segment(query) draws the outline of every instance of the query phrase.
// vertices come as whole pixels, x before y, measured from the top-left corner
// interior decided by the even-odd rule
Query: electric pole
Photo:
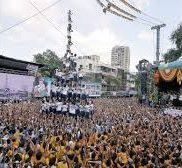
[[[159,25],[151,27],[151,30],[156,30],[157,34],[157,36],[156,43],[157,41],[156,48],[156,63],[157,67],[159,64],[160,50],[160,29],[166,26],[166,24],[162,24],[160,25]]]

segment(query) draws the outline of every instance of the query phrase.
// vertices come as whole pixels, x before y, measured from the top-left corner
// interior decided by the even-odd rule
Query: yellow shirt
[[[165,160],[164,164],[167,166],[171,165],[170,164],[170,160]]]
[[[51,136],[50,143],[51,144],[55,147],[56,143],[56,137],[54,135],[52,138]]]
[[[67,163],[60,162],[58,163],[57,164],[57,168],[68,168]]]
[[[61,156],[65,155],[66,151],[66,150],[64,146],[61,146],[60,151],[61,152],[59,152]]]
[[[139,168],[148,168],[148,166],[139,166]]]
[[[22,156],[22,160],[25,161],[29,158],[29,155],[24,153]]]
[[[15,134],[13,135],[17,140],[20,136],[20,133],[18,129]]]
[[[9,150],[7,154],[10,158],[13,154],[13,151],[11,150]]]
[[[120,152],[119,154],[118,152],[118,157],[122,159],[122,161],[124,164],[128,162],[128,157],[126,153]]]

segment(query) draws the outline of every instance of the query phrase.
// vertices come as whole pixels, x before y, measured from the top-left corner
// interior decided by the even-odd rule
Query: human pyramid
[[[113,99],[107,98],[93,99],[95,113],[91,118],[87,119],[80,117],[74,117],[66,115],[58,115],[54,113],[40,113],[41,105],[41,101],[13,103],[1,104],[0,109],[0,167],[11,168],[96,168],[162,168],[182,168],[182,118],[180,117],[172,117],[161,113],[156,109],[151,108],[139,105],[134,98],[119,98]]]
[[[47,113],[53,113],[62,114],[77,117],[77,116],[81,117],[85,117],[88,118],[92,116],[93,112],[93,103],[92,101],[88,101],[88,93],[85,89],[81,87],[81,82],[82,78],[83,78],[81,74],[69,72],[70,73],[66,75],[62,75],[62,76],[58,78],[57,83],[53,83],[51,86],[51,96],[48,98],[44,98],[42,106],[41,111]]]
[[[73,87],[71,85],[61,84],[63,85],[56,84],[58,85],[53,84],[51,90],[51,97],[47,98],[44,98],[42,106],[41,111],[47,113],[51,113],[64,114],[64,115],[68,114],[68,115],[77,117],[77,116],[81,117],[85,117],[88,118],[92,116],[93,112],[93,103],[90,99],[90,101],[88,101],[88,97],[87,92],[78,85],[75,84]]]

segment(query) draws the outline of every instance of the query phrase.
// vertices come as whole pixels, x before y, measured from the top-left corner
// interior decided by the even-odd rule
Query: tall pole
[[[159,62],[160,52],[160,29],[166,26],[166,24],[162,24],[160,25],[159,25],[151,27],[151,30],[156,30],[157,34],[157,35],[156,39],[157,37],[156,44],[157,42],[156,47],[156,64],[155,62],[156,66],[159,66]],[[158,87],[157,96],[158,104],[160,107],[159,96],[159,89]]]
[[[156,30],[157,34],[157,35],[156,44],[157,42],[156,49],[156,63],[157,67],[159,64],[160,50],[160,29],[166,26],[166,24],[162,24],[160,25],[159,25],[151,27],[151,30]]]

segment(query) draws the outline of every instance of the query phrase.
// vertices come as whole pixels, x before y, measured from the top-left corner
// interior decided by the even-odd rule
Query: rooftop
[[[33,67],[38,68],[39,68],[43,66],[42,64],[39,64],[31,62],[20,60],[8,57],[1,55],[0,56],[0,69],[9,70],[27,71],[30,70],[28,69]]]

